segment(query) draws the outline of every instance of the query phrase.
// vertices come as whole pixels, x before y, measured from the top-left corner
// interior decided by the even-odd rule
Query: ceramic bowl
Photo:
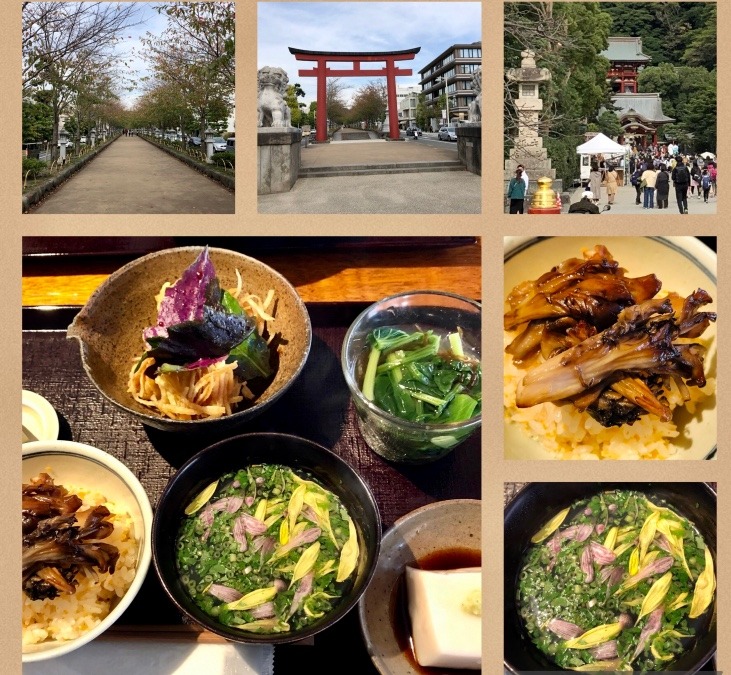
[[[242,408],[228,416],[198,420],[172,420],[153,413],[135,401],[127,392],[128,375],[135,359],[144,351],[142,331],[157,322],[156,296],[164,282],[174,282],[200,253],[202,247],[182,247],[159,251],[132,261],[110,276],[92,295],[69,327],[67,335],[79,341],[83,366],[90,379],[104,397],[117,407],[147,425],[168,431],[224,431],[246,422],[273,404],[293,383],[303,368],[309,352],[312,334],[309,316],[304,304],[294,288],[282,275],[258,260],[229,250],[210,248],[209,252],[222,289],[237,287],[236,269],[241,273],[244,290],[264,297],[271,288],[275,295],[274,321],[269,329],[279,335],[278,365],[274,377],[248,407]]]
[[[124,612],[137,594],[144,580],[151,561],[151,542],[152,512],[148,497],[135,475],[121,462],[102,450],[76,442],[55,440],[51,441],[35,441],[24,444],[22,452],[22,481],[26,483],[43,471],[50,474],[56,484],[91,489],[123,508],[131,517],[138,547],[134,577],[128,589],[112,608],[109,614],[94,627],[73,640],[49,640],[24,647],[22,657],[24,663],[44,660],[66,654],[88,643],[109,628]]]
[[[22,390],[22,424],[24,428],[24,442],[28,442],[25,439],[25,429],[32,437],[28,440],[46,441],[58,439],[60,426],[57,413],[51,403],[44,397],[34,392],[27,390]]]
[[[369,447],[387,460],[407,464],[420,464],[434,461],[450,453],[481,426],[481,415],[477,414],[465,421],[446,424],[433,424],[413,422],[399,418],[384,411],[363,395],[361,387],[366,368],[368,348],[367,337],[373,329],[385,326],[399,327],[412,332],[417,325],[421,330],[432,329],[442,336],[461,328],[465,352],[479,360],[481,352],[481,305],[475,301],[453,294],[436,291],[411,291],[386,298],[366,308],[355,320],[348,330],[344,339],[341,357],[342,369],[356,409],[359,429]]]
[[[663,282],[661,291],[673,291],[686,296],[701,287],[707,291],[715,302],[704,307],[704,311],[717,311],[716,253],[694,237],[506,237],[504,243],[504,298],[519,282],[537,278],[569,257],[581,257],[582,250],[600,244],[605,245],[616,261],[632,278],[654,273]],[[716,395],[713,393],[697,405],[695,413],[691,414],[684,410],[676,410],[673,419],[680,433],[672,444],[675,451],[668,459],[707,459],[715,457],[717,438],[717,416]],[[538,436],[529,436],[524,429],[506,416],[504,424],[504,452],[507,459],[555,459],[559,456],[545,447]],[[710,344],[703,363],[707,378],[715,379],[717,370],[717,326],[712,322],[702,336],[702,341]]]
[[[481,558],[481,500],[456,499],[436,502],[417,509],[400,518],[383,536],[380,556],[373,579],[359,604],[359,618],[366,645],[373,663],[381,675],[417,675],[432,670],[419,667],[411,648],[407,612],[405,608],[405,566],[413,566],[434,556],[454,556],[453,560],[460,559],[459,567],[479,566]]]
[[[376,502],[368,486],[351,466],[325,447],[300,437],[276,433],[252,433],[232,437],[214,444],[195,455],[171,478],[161,497],[156,510],[152,533],[154,566],[166,593],[175,605],[189,620],[226,639],[236,642],[258,644],[281,644],[309,638],[333,625],[353,608],[370,582],[378,559],[381,539],[381,519]],[[262,634],[237,630],[220,623],[204,612],[194,603],[181,581],[176,562],[176,539],[183,516],[183,510],[203,489],[226,473],[239,470],[254,464],[279,464],[309,475],[316,482],[339,497],[357,528],[360,552],[355,581],[336,606],[315,623],[303,628],[280,633]]]

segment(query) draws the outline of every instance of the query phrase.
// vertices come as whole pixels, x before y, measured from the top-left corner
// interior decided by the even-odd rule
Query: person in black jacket
[[[586,191],[582,193],[582,198],[577,202],[570,205],[568,213],[600,214],[598,206],[593,202],[594,196],[591,191]]]
[[[669,189],[670,175],[665,164],[661,164],[656,179],[656,192],[657,208],[659,209],[668,208]]]
[[[678,162],[672,172],[672,178],[674,185],[678,207],[681,214],[688,214],[688,200],[687,195],[690,182],[690,173],[683,157],[678,157]]]

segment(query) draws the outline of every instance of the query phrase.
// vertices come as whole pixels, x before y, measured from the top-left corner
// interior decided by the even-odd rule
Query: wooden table
[[[110,417],[77,363],[77,348],[64,339],[69,312],[75,313],[102,281],[128,261],[146,253],[166,247],[202,243],[240,250],[266,263],[288,278],[309,307],[348,306],[348,311],[395,293],[419,289],[443,290],[479,300],[481,296],[481,244],[474,238],[317,238],[263,239],[242,238],[204,242],[169,238],[24,238],[22,297],[24,309],[24,388],[39,388],[66,418],[65,431],[81,442],[104,441],[104,449],[117,456],[137,472],[152,501],[174,469],[165,460],[170,457],[166,434],[155,434]],[[480,498],[480,445],[477,436],[462,456],[440,460],[440,465],[422,472],[397,469],[372,454],[354,429],[354,412],[350,409],[345,416],[346,433],[337,442],[338,451],[370,480],[381,510],[384,527],[424,502],[457,497]],[[335,654],[339,643],[348,644],[352,672],[375,673],[361,638],[355,609],[334,626],[319,634],[312,645],[288,645],[275,648],[275,675],[290,673],[303,658],[317,662],[320,675],[342,673],[342,664],[329,664],[322,656]],[[102,637],[109,640],[145,636],[152,640],[222,641],[215,635],[181,623],[163,596],[152,572],[145,581],[147,597],[160,604],[160,621],[153,626],[145,616],[147,606],[139,606],[138,597],[119,623]],[[339,325],[318,329],[326,347],[335,353],[345,328]],[[39,364],[48,348],[58,354],[52,377]],[[62,322],[51,326],[51,334],[33,321],[58,313]],[[289,421],[305,436],[316,423],[306,420],[297,422],[294,412]],[[74,396],[84,399],[81,405],[68,404],[67,382],[74,381]],[[344,386],[337,370],[327,385],[332,391]],[[38,306],[55,307],[53,312],[37,311]],[[143,457],[149,471],[139,471]],[[261,425],[269,423],[263,415]]]
[[[247,237],[221,243],[257,258],[279,271],[293,284],[305,302],[370,302],[405,290],[430,289],[451,292],[479,300],[481,296],[480,241],[469,238],[392,238],[379,237],[369,242],[362,237],[349,243],[345,238],[309,238],[309,242],[300,241],[287,248],[285,239],[277,249],[275,237],[268,244],[246,247]],[[141,238],[133,240],[126,238],[76,238],[61,242],[56,238],[24,238],[24,252],[33,251],[35,255],[23,255],[22,306],[53,305],[82,305],[105,278],[124,263],[145,252],[190,241],[180,242],[173,238]],[[107,243],[98,245],[102,254],[93,255],[96,240]],[[86,254],[72,255],[74,245]]]

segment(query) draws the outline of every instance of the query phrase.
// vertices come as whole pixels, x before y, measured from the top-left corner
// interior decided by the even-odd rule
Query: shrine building
[[[628,139],[634,144],[642,147],[658,143],[658,134],[662,126],[676,120],[665,115],[662,109],[662,100],[659,93],[639,93],[638,77],[640,72],[651,63],[652,58],[642,52],[642,38],[619,36],[608,38],[608,48],[600,54],[610,60],[610,65],[606,80],[614,92],[611,99],[624,132],[618,140],[621,143]]]

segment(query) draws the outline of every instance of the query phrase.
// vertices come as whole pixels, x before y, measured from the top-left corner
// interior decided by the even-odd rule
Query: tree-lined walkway
[[[122,136],[66,182],[31,209],[31,213],[119,213],[157,214],[162,213],[234,213],[235,194],[144,140],[134,136]]]

